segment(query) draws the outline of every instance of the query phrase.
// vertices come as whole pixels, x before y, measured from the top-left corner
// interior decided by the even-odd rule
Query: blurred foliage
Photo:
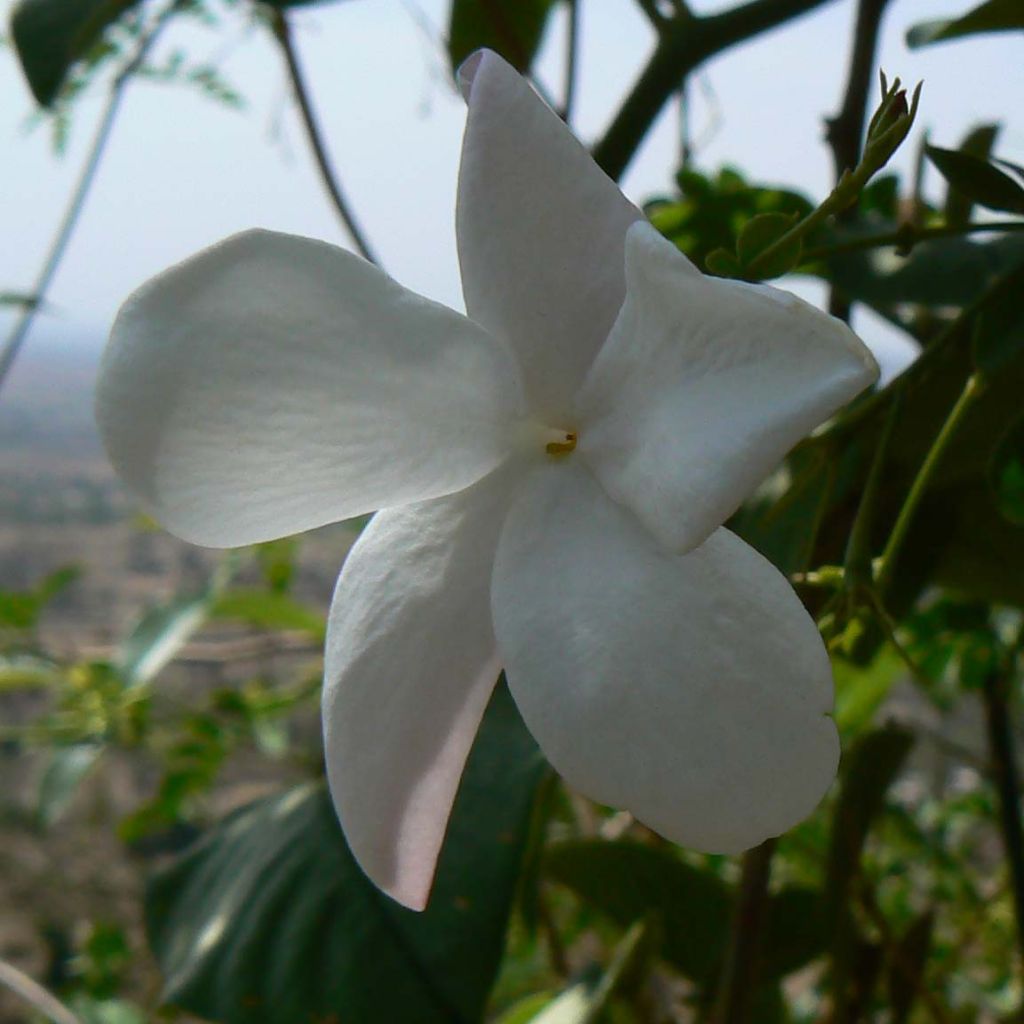
[[[1024,170],[1000,155],[999,125],[980,123],[955,147],[928,145],[922,152],[942,176],[942,195],[926,196],[883,168],[913,126],[917,99],[885,79],[860,161],[821,202],[737,168],[680,167],[672,190],[645,205],[649,220],[702,270],[754,282],[802,274],[842,301],[884,317],[920,352],[902,373],[801,444],[729,524],[792,577],[833,654],[843,758],[836,786],[813,817],[762,850],[770,876],[751,926],[749,877],[736,859],[678,850],[632,820],[572,794],[547,771],[503,686],[496,691],[461,786],[429,910],[406,912],[369,886],[345,845],[325,791],[314,722],[321,664],[314,653],[279,674],[260,664],[243,679],[182,698],[170,684],[196,634],[229,627],[248,638],[299,640],[311,652],[324,642],[324,612],[300,597],[297,540],[274,542],[222,560],[206,582],[153,603],[104,657],[57,656],[41,641],[41,624],[77,573],[64,569],[25,589],[0,591],[0,697],[37,700],[38,714],[0,733],[3,750],[36,754],[40,766],[32,826],[55,836],[82,801],[83,785],[121,755],[146,768],[146,796],[116,822],[116,837],[146,866],[145,934],[164,981],[161,993],[141,994],[129,975],[141,952],[121,921],[89,921],[67,943],[52,984],[83,1024],[124,1024],[194,1015],[231,1024],[283,1021],[410,1022],[491,1020],[500,1024],[720,1024],[723,991],[738,948],[751,958],[750,1021],[915,1024],[1021,1019],[1024,862],[1011,825],[1020,815],[1015,748],[993,740],[1002,721],[1017,739],[1024,623],[1024,306]],[[229,8],[260,23],[266,12],[241,0],[19,0],[12,13],[12,39],[29,83],[60,139],[82,93],[96,81],[137,77],[191,88],[234,107],[243,100],[218,69],[171,45],[151,59],[146,41],[180,17],[219,29]],[[453,0],[446,49],[453,70],[475,48],[489,46],[529,71],[559,3]],[[1018,0],[991,0],[957,18],[910,27],[914,47],[1024,26]],[[222,782],[243,759],[271,779],[251,802],[225,810]],[[664,40],[690,17],[681,4],[640,4]],[[0,302],[25,307],[36,298],[4,292]]]

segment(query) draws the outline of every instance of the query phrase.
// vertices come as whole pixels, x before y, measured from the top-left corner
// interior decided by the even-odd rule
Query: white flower
[[[349,553],[329,612],[323,724],[330,786],[350,847],[376,884],[407,906],[423,908],[464,762],[500,668],[544,754],[571,785],[598,801],[624,808],[673,841],[706,851],[737,852],[785,830],[811,812],[833,777],[838,754],[828,658],[814,626],[782,574],[721,525],[796,441],[876,378],[875,361],[844,324],[775,289],[705,278],[650,227],[527,84],[495,54],[483,52],[463,69],[469,108],[459,183],[457,234],[468,318],[414,295],[359,258],[319,242],[258,231],[234,237],[150,281],[126,302],[113,329],[98,388],[97,416],[110,456],[121,475],[174,534],[209,546],[243,546],[382,508]]]

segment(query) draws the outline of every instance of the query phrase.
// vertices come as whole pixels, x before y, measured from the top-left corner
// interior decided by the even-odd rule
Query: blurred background
[[[178,542],[141,516],[110,471],[92,425],[91,396],[99,355],[116,308],[133,289],[158,271],[231,233],[258,225],[351,246],[327,199],[308,147],[279,48],[261,15],[248,3],[211,0],[166,28],[130,82],[81,216],[0,396],[0,636],[6,638],[0,707],[0,960],[59,991],[79,993],[81,1020],[148,1020],[162,983],[142,933],[142,885],[149,866],[193,839],[205,821],[319,770],[316,692],[323,616],[337,571],[360,525],[343,523],[235,560]],[[464,108],[452,80],[447,40],[451,12],[448,0],[338,0],[290,9],[291,29],[330,158],[363,231],[386,270],[407,287],[461,309],[453,216]],[[733,167],[750,181],[823,199],[835,180],[823,123],[842,103],[857,3],[833,0],[706,61],[658,116],[621,180],[625,192],[639,204],[677,195],[680,164],[709,177]],[[15,328],[32,292],[104,112],[117,60],[101,61],[54,110],[43,112],[28,88],[8,32],[0,58],[0,338]],[[938,205],[947,184],[921,156],[922,139],[954,149],[977,124],[1001,122],[997,150],[1005,161],[1024,164],[1024,63],[1019,32],[977,36],[966,42],[910,49],[905,38],[911,25],[961,14],[957,0],[890,0],[882,15],[876,66],[924,89],[914,133],[891,162],[904,200],[914,193]],[[579,2],[576,96],[569,123],[585,143],[600,138],[657,44],[656,18],[632,0]],[[905,674],[890,666],[892,698],[932,737],[900,784],[898,800],[921,807],[939,791],[976,799],[983,730],[979,708],[937,709],[891,681]],[[1014,967],[990,959],[978,975],[961,974],[948,1016],[925,1004],[936,1021],[1010,1012],[1021,989]],[[878,355],[888,380],[917,356],[916,340],[865,303],[854,306],[853,325]],[[532,70],[542,92],[561,98],[570,15],[566,4],[553,5]],[[793,274],[783,284],[822,304],[828,287],[813,276]],[[112,664],[139,684],[134,697],[104,685],[100,667]],[[23,1002],[0,989],[0,1023],[30,1020]],[[971,871],[980,878],[1001,859],[991,836]],[[1001,923],[986,943],[1013,942],[1010,910],[1000,905]],[[554,982],[528,950],[516,970]],[[714,14],[728,4],[693,0],[696,15]],[[158,709],[144,687],[160,674]],[[95,750],[81,738],[102,735],[114,741]],[[506,978],[509,1005],[523,986]],[[3,0],[5,23],[16,4]]]

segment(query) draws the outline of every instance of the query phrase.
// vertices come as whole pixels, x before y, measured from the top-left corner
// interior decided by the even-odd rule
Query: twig
[[[914,480],[901,508],[882,554],[880,567],[876,576],[876,591],[884,605],[888,588],[891,583],[896,562],[919,505],[948,446],[960,425],[965,414],[983,390],[982,378],[972,373],[927,454]]]
[[[6,339],[0,352],[0,391],[5,382],[53,281],[84,208],[109,141],[121,107],[126,85],[144,61],[159,34],[170,18],[183,4],[185,0],[173,0],[157,18],[150,30],[142,35],[133,55],[112,82],[107,103],[101,116],[92,143],[65,211],[31,292],[34,301],[27,305]]]
[[[889,0],[859,0],[853,42],[844,99],[839,113],[826,122],[826,139],[832,151],[836,183],[846,171],[852,171],[859,162],[881,20]],[[829,311],[844,320],[850,320],[851,301],[833,285],[829,294]],[[837,215],[838,221],[849,223],[855,220],[857,215],[856,206],[851,206]]]
[[[776,839],[770,839],[744,854],[738,898],[732,925],[731,940],[720,984],[716,1010],[712,1018],[715,1024],[746,1024],[750,1019],[749,1014],[751,999],[756,989],[761,947],[762,931],[768,899],[768,886]]]
[[[5,987],[55,1024],[82,1024],[79,1019],[49,992],[29,976],[8,962],[0,960],[0,985]]]
[[[665,103],[678,89],[680,81],[703,62],[732,46],[823,5],[831,0],[751,0],[753,1],[712,16],[694,17],[681,8],[664,30],[656,48],[640,77],[614,117],[611,124],[593,150],[595,160],[613,180],[620,178]]]
[[[802,258],[803,263],[847,253],[888,246],[896,246],[903,253],[920,243],[931,240],[977,233],[1003,233],[1024,231],[1024,220],[969,223],[964,225],[938,225],[930,227],[917,227],[907,223],[893,231],[854,238],[829,246],[823,246],[806,250]]]
[[[371,247],[343,193],[340,183],[330,164],[319,127],[312,109],[311,101],[292,36],[290,25],[283,10],[275,7],[272,12],[272,27],[285,59],[291,84],[310,146],[323,184],[337,213],[359,254],[368,261],[380,266],[380,261]]]

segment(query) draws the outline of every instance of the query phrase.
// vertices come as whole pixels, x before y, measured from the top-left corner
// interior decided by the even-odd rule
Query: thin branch
[[[127,84],[144,61],[160,33],[171,17],[183,4],[183,0],[175,0],[157,17],[150,30],[142,35],[132,56],[112,82],[108,99],[98,124],[92,143],[65,211],[31,291],[33,302],[26,306],[0,349],[0,391],[4,384],[27,336],[37,313],[42,306],[78,223],[109,142],[120,109]]]
[[[576,91],[577,70],[579,43],[579,17],[582,0],[569,0],[569,20],[566,39],[565,76],[561,117],[567,124],[571,123]]]
[[[894,245],[904,253],[919,243],[931,240],[980,233],[1006,233],[1024,231],[1024,220],[1006,221],[979,222],[962,225],[951,225],[947,224],[918,228],[908,223],[893,231],[857,237],[829,246],[822,246],[805,251],[802,260],[804,264],[817,260],[848,253]]]
[[[272,27],[285,59],[291,84],[310,146],[323,184],[336,211],[359,254],[368,261],[380,266],[380,261],[371,247],[346,198],[328,157],[320,130],[312,108],[311,101],[292,36],[290,25],[283,10],[275,7],[272,14]]]
[[[48,991],[29,976],[7,962],[0,959],[0,984],[16,995],[23,1001],[55,1024],[81,1024],[79,1019]]]
[[[823,5],[833,0],[753,0],[725,12],[707,17],[692,17],[682,8],[667,26],[643,72],[614,117],[611,124],[593,150],[595,161],[614,179],[619,179],[666,102],[678,90],[680,81],[707,59],[741,42]]]
[[[968,380],[927,454],[902,505],[881,557],[881,563],[876,578],[876,591],[884,605],[887,591],[892,580],[897,560],[921,501],[925,494],[950,442],[955,435],[963,420],[965,414],[984,389],[981,377],[974,373]]]
[[[744,854],[738,899],[732,925],[730,946],[723,972],[716,1010],[712,1018],[715,1024],[745,1024],[749,1021],[751,999],[756,989],[759,964],[761,956],[761,942],[768,900],[768,885],[776,840],[770,839]]]
[[[826,139],[832,151],[836,183],[840,180],[844,173],[853,170],[859,162],[882,17],[889,0],[860,0],[858,5],[853,44],[844,99],[839,113],[827,121]],[[851,305],[850,300],[833,286],[830,290],[829,301],[830,312],[844,320],[849,320]],[[857,216],[855,205],[839,213],[837,219],[842,222],[852,222]]]

